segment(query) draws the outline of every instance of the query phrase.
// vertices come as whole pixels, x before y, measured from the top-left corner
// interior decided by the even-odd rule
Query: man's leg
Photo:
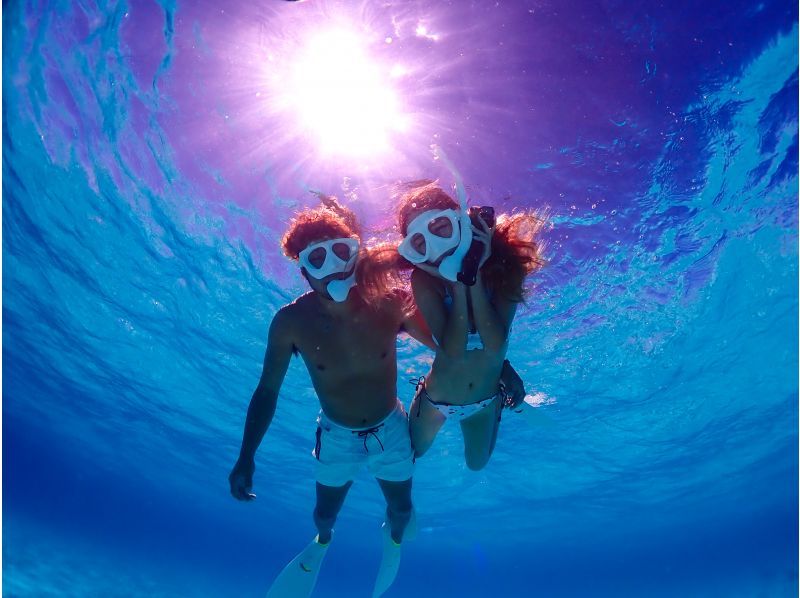
[[[316,484],[316,493],[317,499],[314,511],[314,521],[318,531],[318,542],[323,545],[330,543],[332,529],[347,494],[352,485],[352,481],[348,481],[345,485],[336,487],[323,485],[318,482]]]
[[[332,529],[352,481],[348,481],[345,485],[337,487],[323,485],[317,482],[317,502],[314,512],[314,520],[318,530],[318,536],[307,545],[281,572],[274,582],[267,594],[267,598],[306,598],[310,596],[313,590],[332,535]]]
[[[387,522],[390,528],[391,538],[395,543],[400,544],[403,538],[403,534],[411,516],[412,506],[411,496],[412,480],[410,479],[400,482],[395,482],[379,479],[377,479],[387,503]]]

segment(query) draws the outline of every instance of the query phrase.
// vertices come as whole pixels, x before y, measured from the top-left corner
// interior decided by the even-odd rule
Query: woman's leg
[[[409,420],[411,440],[415,453],[415,459],[425,454],[432,444],[436,435],[446,419],[435,407],[433,407],[425,396],[424,392],[418,392],[413,401],[409,413]]]
[[[502,402],[501,397],[496,397],[492,405],[465,419],[460,422],[464,440],[465,458],[468,468],[475,471],[482,469],[488,463],[495,446],[502,408]]]

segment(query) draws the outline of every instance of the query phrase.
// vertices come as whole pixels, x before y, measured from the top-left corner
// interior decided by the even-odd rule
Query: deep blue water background
[[[421,535],[405,549],[402,570],[390,596],[791,596],[797,594],[798,465],[797,6],[789,2],[625,3],[619,2],[379,3],[263,3],[257,6],[164,2],[9,2],[3,12],[3,592],[4,596],[260,596],[279,569],[313,536],[310,452],[317,406],[301,362],[292,363],[272,426],[257,457],[256,503],[239,505],[228,496],[226,476],[236,457],[245,410],[259,373],[268,323],[276,309],[305,289],[298,274],[276,244],[294,208],[312,204],[308,187],[339,193],[374,231],[392,227],[387,185],[401,179],[448,175],[430,157],[429,143],[440,142],[460,169],[472,198],[505,209],[548,206],[554,223],[547,234],[549,266],[534,278],[530,299],[515,321],[510,357],[530,387],[552,399],[540,408],[552,425],[532,428],[508,417],[491,463],[482,473],[465,470],[457,428],[446,427],[414,476]],[[287,48],[302,30],[343,14],[378,40],[376,56],[409,64],[412,74],[398,83],[417,126],[382,163],[321,159],[284,117],[253,98],[264,88],[264,54],[292,62]],[[316,595],[367,596],[379,561],[382,498],[366,474],[350,490]],[[399,393],[406,403],[412,396],[406,378],[424,373],[430,357],[408,340],[400,339]],[[413,34],[424,21],[437,41]]]

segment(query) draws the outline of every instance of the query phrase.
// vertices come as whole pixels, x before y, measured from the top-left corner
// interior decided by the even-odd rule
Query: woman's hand
[[[491,255],[491,241],[494,231],[494,227],[489,227],[481,217],[477,217],[481,228],[479,228],[472,224],[473,239],[483,243],[484,249],[479,264],[479,269],[481,268]]]
[[[501,373],[501,381],[505,389],[505,394],[504,407],[514,409],[520,405],[524,400],[526,393],[523,381],[519,375],[508,360],[504,360],[503,367]]]

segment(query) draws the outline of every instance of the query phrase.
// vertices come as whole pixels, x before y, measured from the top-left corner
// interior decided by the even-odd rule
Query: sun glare
[[[309,39],[298,57],[294,59],[283,90],[285,105],[295,112],[301,126],[316,142],[323,153],[363,157],[385,151],[389,146],[392,133],[401,132],[407,128],[407,118],[402,115],[396,94],[391,87],[391,68],[383,69],[379,63],[370,59],[362,41],[354,32],[341,30],[328,32]]]

